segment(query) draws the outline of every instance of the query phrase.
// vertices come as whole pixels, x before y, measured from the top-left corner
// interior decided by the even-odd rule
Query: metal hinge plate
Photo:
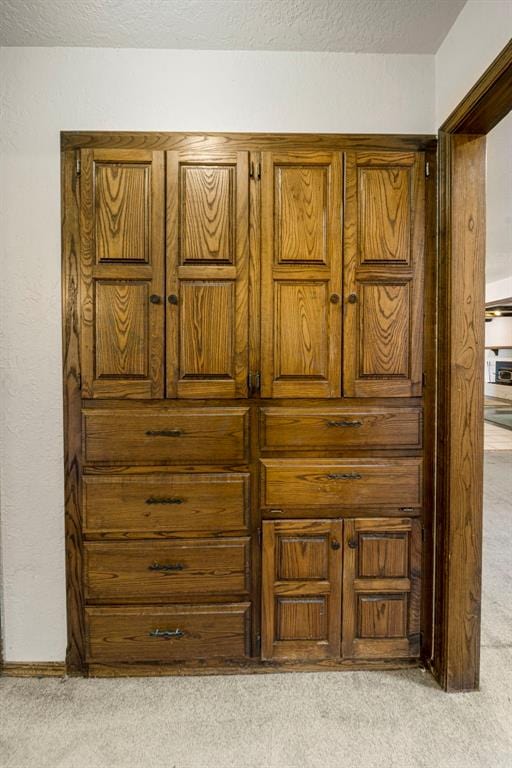
[[[427,161],[425,164],[425,176],[428,177],[430,176],[430,163]]]
[[[81,158],[80,149],[76,150],[75,165],[76,175],[79,176],[81,175]]]

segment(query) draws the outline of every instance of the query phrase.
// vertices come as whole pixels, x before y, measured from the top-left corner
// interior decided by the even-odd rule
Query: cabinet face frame
[[[436,138],[430,135],[411,135],[269,134],[216,134],[86,132],[62,132],[61,137],[62,222],[62,283],[65,497],[66,563],[68,635],[66,666],[68,674],[84,674],[87,670],[85,650],[85,618],[83,580],[83,550],[82,513],[80,493],[82,464],[81,433],[81,386],[83,373],[80,362],[80,264],[81,254],[80,237],[81,177],[80,156],[82,150],[166,152],[175,151],[190,153],[229,152],[251,152],[250,157],[257,166],[263,152],[292,153],[304,152],[391,151],[404,152],[429,151],[435,154]],[[251,280],[258,282],[259,262],[259,212],[260,184],[251,182],[249,195],[251,212],[249,239],[251,253],[250,268]],[[260,370],[258,355],[252,351],[258,347],[258,326],[259,301],[254,292],[249,293],[250,310],[249,325],[251,337],[250,370]],[[254,461],[258,455],[253,436],[251,450]],[[256,418],[252,423],[253,435],[256,434]]]

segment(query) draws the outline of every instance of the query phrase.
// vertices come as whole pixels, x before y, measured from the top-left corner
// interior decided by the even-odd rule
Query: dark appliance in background
[[[496,361],[496,375],[495,382],[501,384],[505,384],[512,385],[512,361]]]

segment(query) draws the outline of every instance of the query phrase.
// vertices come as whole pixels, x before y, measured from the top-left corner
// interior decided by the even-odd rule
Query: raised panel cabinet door
[[[341,393],[341,293],[342,271],[341,248],[342,182],[341,159],[338,153],[305,152],[297,154],[276,154],[262,153],[261,202],[262,207],[261,238],[262,323],[261,328],[261,392],[263,397],[339,397]]]
[[[167,155],[167,378],[166,397],[191,398],[230,398],[247,396],[248,355],[249,181],[249,156],[247,152],[196,153],[169,151]]]
[[[81,149],[80,211],[81,247],[81,344],[82,396],[88,398],[159,398],[163,396],[164,326],[164,153],[141,150],[99,150]]]
[[[424,234],[424,153],[377,152],[349,152],[346,156],[345,174],[344,273],[344,369],[343,394],[351,397],[418,396],[422,389],[422,353]]]
[[[262,586],[262,638],[261,651],[263,659],[293,659],[302,660],[340,657],[341,590],[342,568],[342,522],[338,520],[314,520],[310,521],[267,521],[263,523]]]
[[[344,520],[344,554],[342,652],[345,658],[396,658],[413,657],[419,655],[420,641],[421,555],[421,522],[416,519],[367,518]]]

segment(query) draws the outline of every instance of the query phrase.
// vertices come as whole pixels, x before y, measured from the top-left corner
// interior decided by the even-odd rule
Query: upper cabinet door
[[[346,155],[346,183],[344,262],[344,395],[354,397],[416,396],[421,394],[422,386],[423,259],[424,239],[424,155],[419,153],[379,152],[351,152]]]
[[[261,240],[262,258],[261,268],[262,302],[261,395],[267,397],[339,397],[341,393],[341,284],[342,280],[341,247],[341,199],[342,185],[341,162],[339,153],[304,152],[296,154],[263,153],[261,186],[262,204]]]
[[[81,361],[83,397],[158,398],[163,396],[164,316],[164,196],[163,153],[140,150],[81,150],[81,292]]]
[[[230,398],[247,396],[248,355],[248,267],[249,245],[249,172],[247,152],[196,153],[171,151],[167,153],[167,397],[194,398]]]

